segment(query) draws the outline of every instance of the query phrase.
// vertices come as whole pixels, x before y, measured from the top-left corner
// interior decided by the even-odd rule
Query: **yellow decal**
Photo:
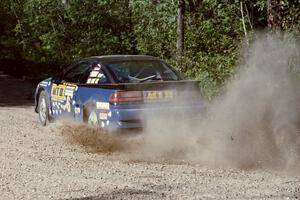
[[[56,101],[64,101],[65,95],[65,93],[66,85],[60,85],[54,84],[52,85],[51,94],[51,98]]]
[[[75,84],[69,83],[65,83],[62,85],[68,86],[77,87],[77,85]]]
[[[68,83],[63,83],[65,84],[58,84],[60,85],[54,84],[52,85],[51,92],[51,97],[54,101],[58,101],[62,102],[65,101],[65,97],[68,96],[73,96],[73,92],[77,90],[77,85]]]
[[[71,112],[71,106],[70,102],[70,98],[68,95],[66,103],[66,108],[68,112]]]

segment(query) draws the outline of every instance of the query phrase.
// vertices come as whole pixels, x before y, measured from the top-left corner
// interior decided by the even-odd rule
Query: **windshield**
[[[107,67],[113,74],[117,80],[118,82],[125,83],[147,82],[154,81],[174,81],[179,80],[181,79],[179,75],[171,68],[164,63],[160,61],[152,60],[146,60],[142,61],[140,60],[136,61],[132,60],[127,60],[129,61],[118,61],[108,62],[104,63]]]

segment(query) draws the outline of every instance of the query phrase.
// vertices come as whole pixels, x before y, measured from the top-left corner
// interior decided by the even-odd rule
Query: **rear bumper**
[[[185,106],[181,105],[177,106],[157,106],[153,107],[147,106],[141,108],[137,108],[119,109],[120,108],[111,109],[109,114],[107,120],[100,122],[102,127],[108,129],[124,129],[139,128],[143,128],[149,121],[154,120],[158,120],[165,121],[172,120],[189,121],[201,119],[205,115],[206,111],[206,106],[197,104],[199,105],[193,105]]]

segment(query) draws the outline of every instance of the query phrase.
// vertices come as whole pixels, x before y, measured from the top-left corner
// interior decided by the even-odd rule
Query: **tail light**
[[[142,91],[116,91],[110,96],[109,101],[109,102],[113,104],[126,103],[139,103],[143,102],[143,95]]]

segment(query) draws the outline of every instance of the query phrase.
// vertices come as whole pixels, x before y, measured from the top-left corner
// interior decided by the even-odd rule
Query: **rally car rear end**
[[[110,107],[106,117],[108,119],[100,122],[100,126],[104,128],[113,129],[144,128],[147,122],[153,118],[168,118],[172,117],[181,120],[196,120],[201,118],[205,113],[205,104],[201,95],[197,81],[168,81],[166,82],[157,82],[138,84],[126,84],[122,90],[117,90],[110,95],[109,102]]]

